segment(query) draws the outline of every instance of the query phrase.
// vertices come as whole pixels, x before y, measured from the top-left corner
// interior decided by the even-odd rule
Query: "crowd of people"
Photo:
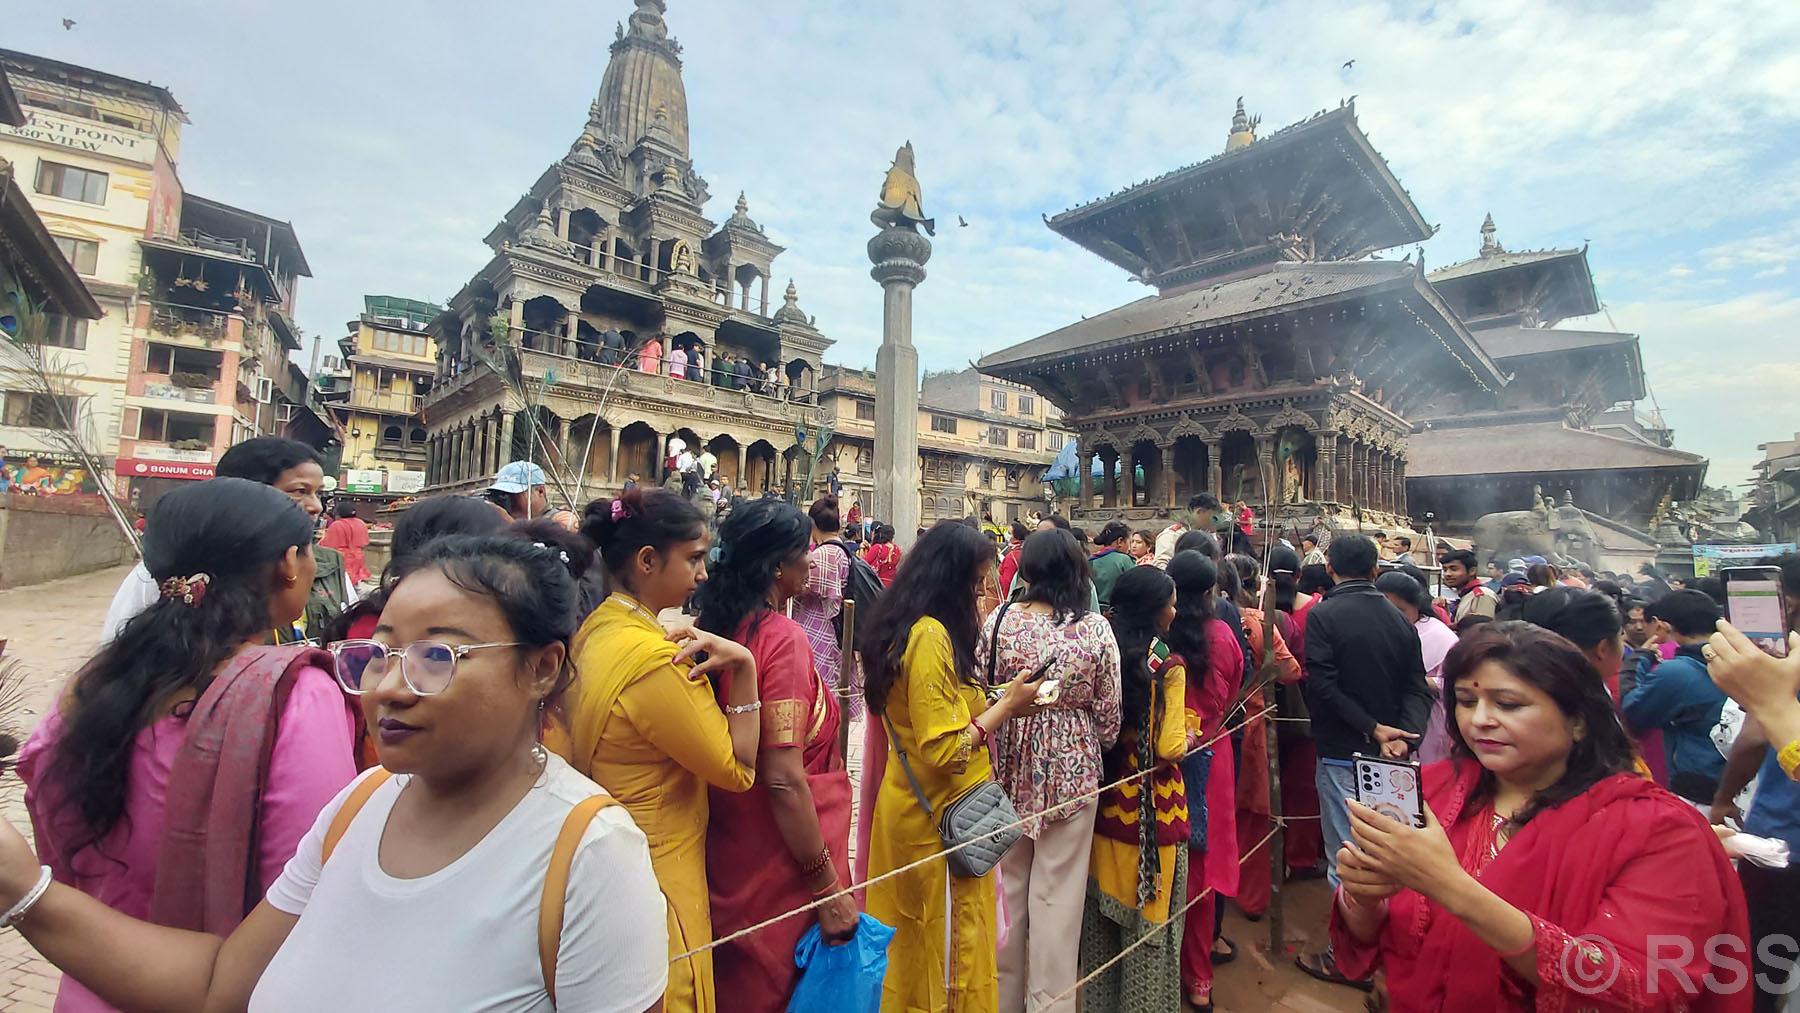
[[[146,523],[143,560],[121,587],[91,656],[20,753],[36,847],[0,826],[0,917],[66,973],[57,1009],[783,1010],[803,972],[795,951],[852,942],[872,918],[894,929],[881,988],[883,1010],[1209,1010],[1216,966],[1239,955],[1221,931],[1226,901],[1257,918],[1271,905],[1272,877],[1328,879],[1334,894],[1323,949],[1299,955],[1300,968],[1398,1009],[1771,1009],[1796,981],[1791,953],[1756,941],[1800,934],[1800,878],[1744,858],[1762,838],[1800,849],[1800,633],[1778,661],[1728,626],[1709,582],[1562,573],[1546,559],[1478,575],[1476,556],[1449,548],[1430,561],[1408,540],[1312,531],[1291,545],[1204,493],[1162,531],[1109,523],[1090,535],[1057,514],[1002,530],[971,519],[936,522],[902,554],[891,527],[823,495],[804,510],[777,497],[713,499],[708,489],[635,487],[571,513],[551,510],[537,465],[509,463],[484,498],[428,497],[398,518],[385,569],[360,580],[369,533],[344,510],[326,510],[319,460],[305,445],[266,437],[231,448],[214,478],[163,495]],[[1422,826],[1359,804],[1355,762],[1365,756],[1422,760]],[[1800,619],[1800,556],[1779,560],[1789,615]],[[844,745],[852,722],[864,729],[860,784],[853,783]],[[987,820],[981,835],[956,837],[962,819]]]

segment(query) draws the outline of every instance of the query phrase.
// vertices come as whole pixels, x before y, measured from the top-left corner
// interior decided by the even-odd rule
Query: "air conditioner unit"
[[[273,401],[274,385],[273,378],[259,375],[256,379],[256,392],[255,399],[258,404],[269,404]]]

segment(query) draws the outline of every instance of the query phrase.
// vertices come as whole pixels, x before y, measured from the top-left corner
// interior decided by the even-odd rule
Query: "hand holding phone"
[[[1725,567],[1719,574],[1726,596],[1726,619],[1759,649],[1773,657],[1787,657],[1789,620],[1782,591],[1780,568],[1773,566]]]
[[[1400,822],[1422,829],[1426,825],[1419,762],[1368,756],[1359,753],[1353,755],[1356,778],[1357,801]]]

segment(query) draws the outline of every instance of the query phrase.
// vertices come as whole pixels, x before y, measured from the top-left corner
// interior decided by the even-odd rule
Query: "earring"
[[[291,587],[296,583],[297,577],[293,575],[287,575],[285,580],[286,585]]]
[[[541,743],[534,743],[530,751],[531,758],[541,769],[547,765],[548,757],[547,751]]]

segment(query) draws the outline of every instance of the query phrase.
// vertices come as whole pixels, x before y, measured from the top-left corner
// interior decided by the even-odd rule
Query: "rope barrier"
[[[1197,895],[1189,899],[1167,919],[1122,948],[1118,953],[1081,978],[1047,1004],[1052,1007],[1089,984],[1121,961],[1134,950],[1186,916],[1189,910],[1214,892],[1214,887],[1208,886]],[[1237,863],[1241,866],[1273,839],[1282,827],[1284,821],[1278,819],[1267,835],[1259,842],[1247,850]]]
[[[693,957],[762,930],[787,919],[816,909],[841,897],[866,890],[871,886],[919,868],[982,840],[978,838],[944,849],[860,883],[852,884],[800,907],[782,913],[669,958],[671,964]],[[1040,820],[1071,806],[1076,807],[1096,799],[1105,792],[1154,774],[1160,768],[1152,767],[1059,803],[1029,817],[1025,817],[999,828],[994,832],[1021,827],[1035,820]],[[1275,709],[1271,704],[1256,714],[1248,716],[1239,725],[1221,728],[1219,732],[1189,749],[1179,759],[1169,762],[1176,763],[1208,747]]]

